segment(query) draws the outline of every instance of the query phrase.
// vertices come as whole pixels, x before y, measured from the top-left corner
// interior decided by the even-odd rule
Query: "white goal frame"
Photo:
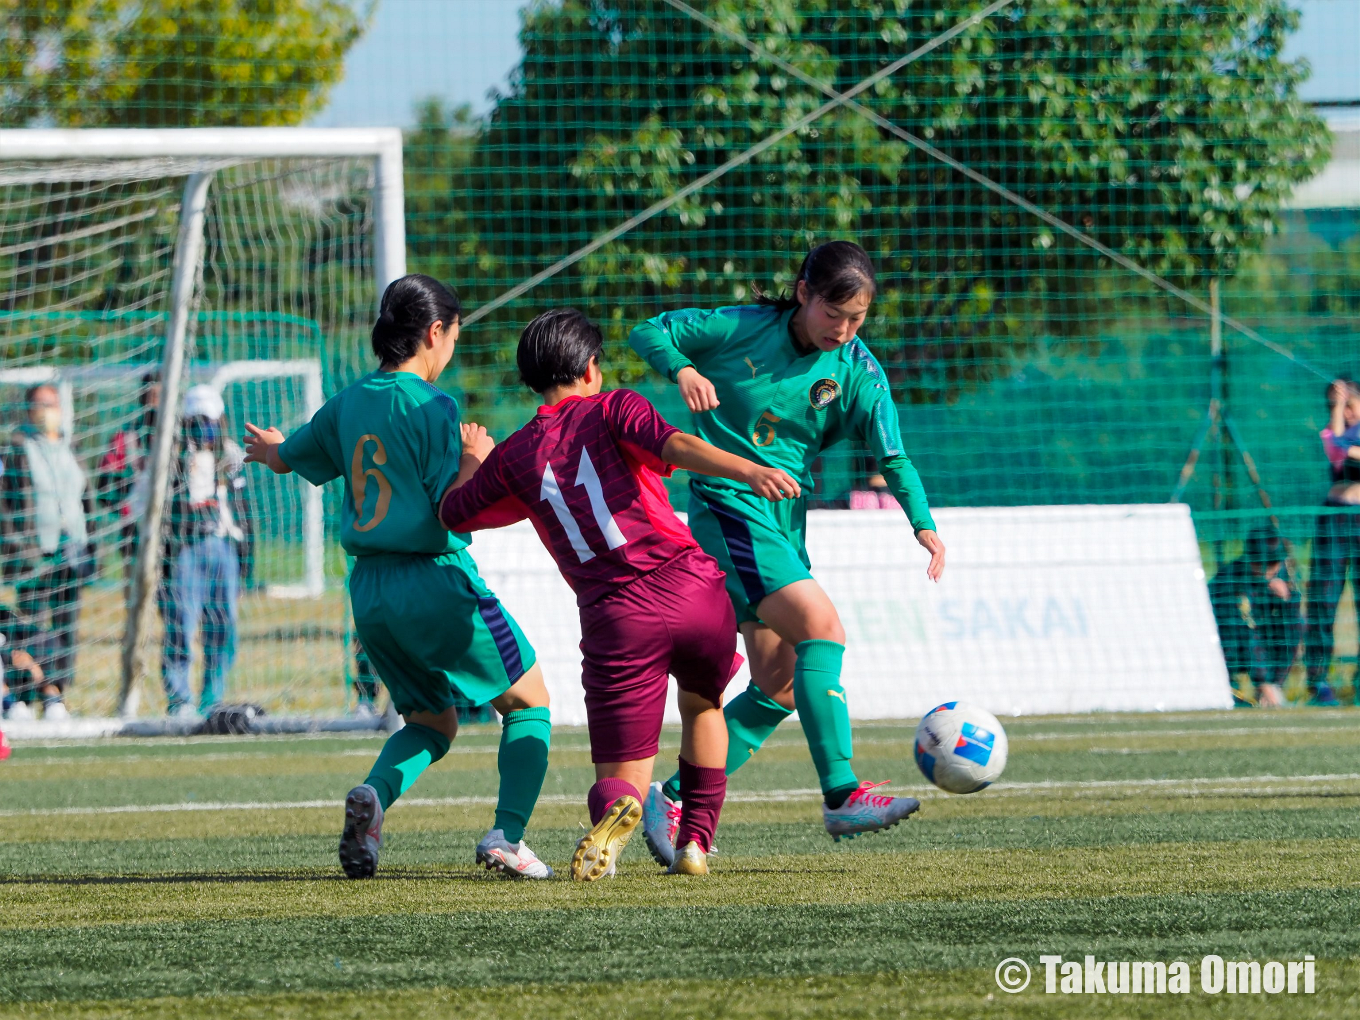
[[[159,558],[146,552],[158,548],[179,407],[186,338],[203,254],[203,233],[209,193],[216,169],[262,159],[313,158],[369,158],[374,161],[375,281],[379,297],[390,282],[406,274],[401,131],[394,128],[337,129],[272,127],[262,128],[107,129],[0,129],[0,161],[35,163],[66,161],[198,161],[202,166],[188,175],[180,207],[179,232],[174,255],[170,313],[161,370],[162,404],[174,412],[155,433],[151,454],[151,482],[148,509],[140,524],[139,558],[134,574],[124,642],[119,711],[125,719],[138,715],[139,680],[145,669],[142,636],[149,630]],[[314,562],[309,540],[306,587],[320,593],[320,528],[315,529],[318,546]],[[307,504],[308,517],[320,515],[320,491]],[[307,383],[308,405],[314,387]],[[314,388],[320,398],[319,377]]]

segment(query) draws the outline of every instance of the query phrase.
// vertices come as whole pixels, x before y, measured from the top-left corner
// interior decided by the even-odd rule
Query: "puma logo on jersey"
[[[758,366],[753,363],[749,357],[745,357],[743,361],[751,370],[753,380],[758,372]]]
[[[847,704],[845,694],[843,691],[838,691],[829,689],[825,692],[829,696],[837,698],[842,701],[843,704]]]

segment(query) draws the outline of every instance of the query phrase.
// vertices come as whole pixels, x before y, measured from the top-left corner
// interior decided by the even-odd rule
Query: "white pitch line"
[[[107,764],[126,764],[148,761],[166,764],[272,759],[286,756],[288,752],[242,750],[189,755],[172,758],[156,755],[142,754],[115,755],[92,757],[47,757],[37,758],[26,755],[12,761],[10,766],[101,766]],[[316,753],[309,751],[296,753],[314,761],[326,757],[358,757],[373,759],[377,754],[370,747]],[[495,755],[500,751],[497,745],[452,746],[446,754],[477,755]],[[589,749],[582,747],[583,753]]]
[[[314,800],[279,802],[201,802],[195,801],[166,804],[134,805],[108,805],[102,806],[0,810],[0,817],[33,817],[224,811],[329,809],[343,808],[344,800]],[[820,791],[814,788],[777,790],[729,794],[725,799],[729,802],[779,802],[820,797]],[[465,796],[442,798],[403,798],[391,807],[435,807],[496,805],[498,798],[490,796]],[[584,795],[541,795],[537,803],[585,803]]]
[[[1214,791],[1247,792],[1259,789],[1265,792],[1288,792],[1267,785],[1282,783],[1319,783],[1360,781],[1360,773],[1286,776],[1266,775],[1215,778],[1099,780],[1075,781],[1001,782],[990,787],[986,793],[1020,793],[1042,791],[1132,789],[1185,789],[1196,792]],[[96,816],[113,814],[272,810],[335,809],[343,806],[343,800],[307,800],[284,802],[184,802],[167,804],[103,806],[0,810],[0,817]],[[729,793],[725,800],[738,803],[775,803],[820,798],[820,791],[814,788],[803,788]],[[498,799],[489,795],[440,798],[404,798],[392,807],[441,807],[494,805]],[[889,788],[892,792],[920,798],[952,796],[931,788]],[[540,796],[539,803],[566,804],[583,803],[584,796],[558,794]]]
[[[1349,734],[1357,731],[1349,727],[1329,726],[1289,726],[1285,727],[1244,727],[1213,729],[1135,730],[1082,733],[1044,732],[1011,734],[1012,744],[1027,741],[1107,741],[1128,738],[1200,736],[1250,736],[1260,734]],[[112,755],[93,757],[32,757],[26,754],[13,762],[11,766],[83,766],[151,761],[167,763],[190,762],[194,763],[273,758],[279,757],[281,752],[243,749],[239,751],[212,752],[169,759],[159,755],[143,754]],[[374,758],[376,753],[370,748],[353,748],[324,752],[298,751],[310,758],[329,757],[351,757]],[[494,755],[499,753],[498,745],[455,745],[448,750],[448,755]],[[856,747],[902,745],[910,739],[855,736]],[[795,736],[771,738],[763,746],[768,748],[805,746],[805,738],[800,734]],[[680,744],[668,734],[663,736],[662,749],[672,749]],[[588,753],[588,746],[558,748],[558,753],[571,752]]]
[[[1080,733],[1045,732],[1025,733],[1011,733],[1011,742],[1055,740],[1083,741],[1090,740],[1111,740],[1129,737],[1189,736],[1209,737],[1218,736],[1248,736],[1260,734],[1306,734],[1327,733],[1352,734],[1360,731],[1360,727],[1324,726],[1303,726],[1265,727],[1250,727],[1189,729],[1134,730]]]

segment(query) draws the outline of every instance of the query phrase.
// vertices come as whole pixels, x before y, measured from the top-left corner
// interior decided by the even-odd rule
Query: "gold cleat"
[[[709,874],[708,855],[699,845],[696,841],[690,841],[682,848],[677,851],[675,861],[668,870],[668,874],[678,874],[700,876]]]
[[[580,839],[570,864],[570,875],[573,880],[584,882],[594,881],[614,873],[617,860],[643,817],[642,806],[635,797],[624,795],[612,802],[601,821]]]

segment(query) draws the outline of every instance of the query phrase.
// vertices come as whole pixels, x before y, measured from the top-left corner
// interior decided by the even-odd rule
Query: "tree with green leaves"
[[[1282,200],[1326,161],[1330,143],[1324,125],[1297,96],[1308,67],[1281,54],[1298,17],[1283,0],[1230,0],[1188,5],[1178,0],[1021,0],[918,60],[859,97],[874,111],[1143,265],[1197,291],[1209,276],[1232,273],[1272,230]],[[883,278],[866,335],[898,384],[918,399],[935,399],[1005,370],[1039,336],[1088,343],[1097,322],[1161,299],[1147,284],[845,107],[840,107],[544,284],[488,321],[507,340],[527,310],[552,302],[584,304],[620,341],[634,321],[664,307],[746,302],[755,290],[786,287],[806,248],[831,236],[855,237],[875,255]],[[450,195],[458,221],[443,250],[415,260],[456,280],[476,306],[824,103],[822,93],[660,0],[536,0],[523,15],[523,60],[506,95],[500,97]],[[963,19],[960,5],[889,0],[711,0],[697,4],[710,18],[842,92]],[[638,361],[614,358],[619,382],[642,376]],[[485,358],[511,368],[490,349]]]
[[[374,0],[361,7],[341,0],[0,0],[0,126],[22,126],[45,121],[64,127],[164,127],[297,125],[321,109],[330,88],[342,76],[344,56],[366,27]]]

